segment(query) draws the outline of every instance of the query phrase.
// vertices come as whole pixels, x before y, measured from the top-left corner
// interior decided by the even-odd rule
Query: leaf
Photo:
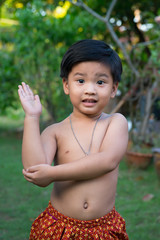
[[[144,177],[142,176],[137,176],[136,179],[136,181],[140,181],[144,179]]]
[[[155,196],[152,194],[148,194],[143,197],[143,201],[149,201]]]

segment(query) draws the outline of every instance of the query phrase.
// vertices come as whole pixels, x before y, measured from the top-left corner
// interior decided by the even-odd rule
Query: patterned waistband
[[[116,210],[115,212],[115,206],[109,213],[104,216],[103,216],[100,218],[95,219],[91,220],[80,220],[69,217],[64,215],[55,209],[52,205],[50,201],[49,200],[49,204],[46,210],[47,212],[52,218],[53,219],[58,221],[59,220],[63,222],[64,223],[72,225],[78,225],[76,226],[88,228],[92,226],[92,227],[97,226],[101,226],[107,223],[108,225],[112,224],[112,222],[115,217]]]

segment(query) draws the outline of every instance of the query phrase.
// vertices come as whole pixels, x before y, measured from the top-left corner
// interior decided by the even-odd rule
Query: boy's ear
[[[116,95],[119,83],[118,82],[114,82],[116,83],[113,83],[112,93],[111,94],[111,98],[114,98]]]
[[[69,95],[69,91],[68,80],[65,78],[63,78],[63,89],[65,94],[68,95]]]

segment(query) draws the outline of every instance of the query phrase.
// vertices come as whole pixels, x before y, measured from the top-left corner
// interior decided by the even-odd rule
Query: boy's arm
[[[66,181],[70,180],[74,181],[79,180],[85,180],[95,178],[103,175],[110,171],[114,170],[119,164],[119,163],[126,151],[127,146],[128,142],[128,125],[126,119],[120,114],[115,114],[112,119],[108,128],[105,136],[99,153],[91,154],[79,160],[69,163],[60,165],[53,167],[45,165],[40,165],[29,168],[27,172],[25,170],[23,173],[26,179],[31,182],[40,186],[45,186],[54,181]]]
[[[23,85],[19,85],[18,93],[23,108],[25,112],[24,129],[23,135],[22,150],[22,161],[24,169],[26,169],[34,165],[41,164],[49,163],[44,149],[42,140],[40,134],[39,123],[39,119],[42,109],[42,107],[38,95],[34,96],[29,86],[24,83],[21,84]],[[55,146],[55,142],[53,143],[53,146]]]

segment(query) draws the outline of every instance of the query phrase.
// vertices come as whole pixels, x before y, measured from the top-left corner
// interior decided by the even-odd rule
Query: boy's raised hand
[[[22,85],[17,86],[19,87],[18,92],[21,103],[26,115],[26,116],[35,117],[39,117],[42,111],[42,106],[38,95],[34,95],[32,91],[28,85],[23,82],[22,81]]]

